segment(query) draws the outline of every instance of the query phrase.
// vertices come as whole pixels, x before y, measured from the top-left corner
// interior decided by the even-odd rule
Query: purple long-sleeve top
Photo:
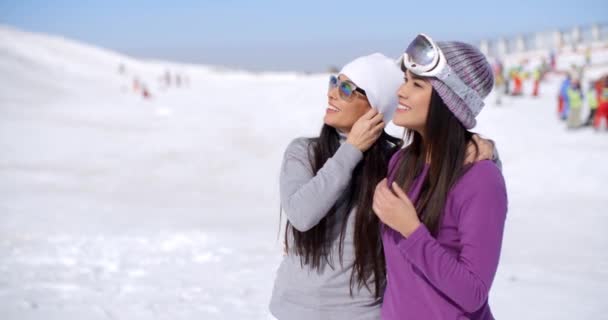
[[[492,161],[480,161],[471,166],[449,192],[437,236],[433,237],[425,225],[420,225],[408,238],[404,238],[400,233],[383,224],[382,238],[387,267],[387,283],[382,310],[382,319],[484,319],[494,319],[488,303],[488,295],[498,266],[507,208],[507,197],[504,179],[498,167]],[[408,193],[414,204],[419,196],[422,184],[428,172],[428,165],[415,180]],[[389,166],[389,170],[396,167],[404,151],[402,150],[394,155]],[[389,176],[389,186],[392,182],[393,177]]]

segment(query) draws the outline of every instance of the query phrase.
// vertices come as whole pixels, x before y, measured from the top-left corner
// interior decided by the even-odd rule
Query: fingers
[[[375,200],[372,205],[372,211],[377,215],[379,215],[381,211],[380,210]]]
[[[382,114],[377,113],[368,120],[364,119],[374,113],[370,110],[365,115],[361,117],[353,127],[351,131],[354,137],[358,137],[361,142],[361,150],[366,151],[381,135],[383,131],[384,125],[383,118]]]
[[[372,130],[372,131],[376,133],[380,133],[384,128],[385,127],[385,123],[383,121],[381,122],[376,125],[375,126]]]
[[[471,148],[472,147],[468,147],[465,155],[465,159],[464,163],[467,164],[473,163],[475,161],[474,154],[475,156],[474,151],[472,153]]]
[[[384,203],[390,204],[391,203],[398,198],[389,187],[386,182],[379,188],[379,200],[383,202]]]
[[[475,142],[480,143],[483,139],[477,134],[473,134],[472,138]]]
[[[386,184],[386,178],[385,178],[377,184],[374,194],[372,205],[372,208],[375,214],[378,215],[382,212],[382,205],[383,201],[380,199],[381,195],[381,193],[380,189],[383,184]]]
[[[385,188],[386,189],[387,189],[386,184],[387,184],[387,180],[385,177],[376,187],[376,188],[374,196],[374,202],[378,202],[378,204],[381,204],[386,202]]]
[[[409,205],[411,205],[411,201],[407,195],[396,182],[393,182],[392,184],[392,188],[397,197],[402,200]]]
[[[370,120],[379,113],[378,112],[376,109],[372,108],[366,112],[361,118],[361,119]]]
[[[481,150],[476,147],[481,146],[479,141],[476,146],[475,142],[469,142],[466,149],[465,156],[465,164],[469,164],[475,162],[479,156],[481,152],[478,152]],[[479,138],[476,134],[475,136],[474,134],[473,139],[477,139],[475,137],[476,135],[478,140]]]
[[[491,140],[484,139],[477,135],[474,135],[473,138],[477,143],[479,147],[477,156],[475,157],[477,158],[472,161],[479,161],[483,160],[492,159],[493,155],[494,147],[494,142]],[[472,148],[471,151],[474,152],[474,148]]]
[[[387,179],[385,178],[379,182],[376,187],[374,197],[379,196],[381,196],[383,191],[383,187],[385,187],[387,183]]]
[[[477,133],[472,136],[473,141],[468,144],[465,156],[464,164],[470,164],[476,161],[489,160],[493,159],[494,153],[494,142],[480,137]],[[478,147],[477,149],[475,143],[476,143]]]
[[[483,155],[481,160],[482,160],[489,159],[487,160],[493,159],[494,147],[494,142],[491,140],[482,139],[483,147],[481,152]]]
[[[496,145],[494,141],[490,139],[487,139],[489,140],[485,140],[489,143],[489,147],[493,150],[492,151],[495,149]]]
[[[477,161],[486,160],[491,159],[492,156],[491,152],[486,149],[485,149],[480,152],[479,153],[478,158],[477,156]]]
[[[372,124],[376,124],[379,123],[383,121],[383,114],[381,113],[377,113],[370,119]]]

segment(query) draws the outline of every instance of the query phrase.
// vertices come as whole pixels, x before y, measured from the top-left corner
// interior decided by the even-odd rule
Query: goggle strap
[[[436,77],[452,90],[457,96],[461,98],[472,112],[474,116],[477,116],[480,112],[484,104],[483,100],[477,92],[466,85],[455,72],[454,73],[450,66],[446,64],[444,68]]]

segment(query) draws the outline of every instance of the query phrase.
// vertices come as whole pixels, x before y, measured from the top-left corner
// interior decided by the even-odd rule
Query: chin
[[[394,121],[393,122],[396,126],[411,130],[418,130],[416,129],[421,127],[420,126],[419,124],[415,124],[407,121],[400,121],[402,122],[396,121],[398,122]]]
[[[394,125],[401,127],[409,128],[411,125],[411,121],[408,120],[410,119],[406,119],[394,117],[392,121]]]
[[[330,126],[334,127],[338,126],[343,122],[337,114],[326,114],[324,117],[324,123]]]
[[[394,125],[408,129],[412,129],[413,131],[416,127],[417,128],[421,127],[422,124],[417,122],[418,121],[413,121],[412,117],[410,117],[403,115],[399,115],[401,116],[394,116],[392,121]]]

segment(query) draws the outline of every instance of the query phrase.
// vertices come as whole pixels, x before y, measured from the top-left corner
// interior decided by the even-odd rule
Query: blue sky
[[[335,1],[221,0],[199,1],[176,0],[170,1],[133,1],[1,0],[0,5],[0,23],[26,30],[61,35],[138,57],[149,57],[244,68],[255,70],[295,70],[316,71],[323,70],[332,65],[340,66],[356,56],[377,51],[396,56],[416,33],[424,32],[439,40],[459,40],[475,42],[481,39],[514,35],[518,33],[538,31],[608,22],[608,0],[596,0],[556,1],[552,0],[495,2],[475,0],[467,1]]]

